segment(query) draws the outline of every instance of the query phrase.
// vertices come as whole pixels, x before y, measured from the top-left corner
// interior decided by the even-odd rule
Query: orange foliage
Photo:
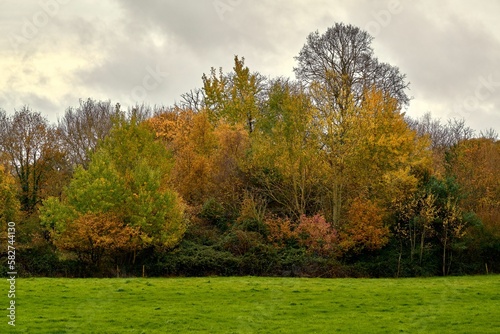
[[[500,234],[500,141],[494,141],[490,139],[481,138],[462,141],[453,149],[451,154],[450,169],[457,178],[458,182],[467,193],[467,197],[464,200],[465,208],[476,213],[488,230],[499,236]]]
[[[134,228],[123,224],[118,216],[108,213],[90,213],[80,217],[68,225],[62,236],[55,241],[57,247],[64,250],[76,252],[81,259],[89,263],[98,264],[103,256],[125,251],[132,251],[139,248],[140,234],[139,228]]]
[[[351,250],[358,253],[364,249],[373,250],[379,249],[386,245],[389,239],[389,231],[388,227],[384,226],[383,221],[384,211],[371,201],[359,198],[355,198],[351,203],[347,214],[348,222],[340,232],[341,246],[344,250]]]
[[[166,145],[174,153],[175,163],[172,173],[172,183],[185,201],[192,205],[201,205],[210,198],[214,198],[223,203],[235,203],[241,199],[241,189],[242,185],[239,174],[239,161],[243,156],[249,144],[248,134],[242,126],[232,126],[222,123],[215,127],[210,123],[206,112],[195,113],[189,110],[177,110],[156,116],[148,121],[158,137],[165,141]]]
[[[337,250],[338,239],[337,232],[330,223],[328,223],[322,215],[316,215],[312,217],[307,217],[306,215],[302,215],[299,220],[298,225],[293,223],[288,219],[277,218],[267,219],[265,223],[269,230],[268,238],[274,245],[280,248],[284,247],[286,243],[295,240],[302,246],[306,248],[308,252],[323,255],[328,255],[335,254]]]
[[[264,221],[264,223],[267,227],[269,232],[268,235],[268,240],[273,243],[276,247],[281,248],[285,246],[287,241],[296,238],[296,234],[293,230],[291,221],[289,219],[275,218],[269,218]]]

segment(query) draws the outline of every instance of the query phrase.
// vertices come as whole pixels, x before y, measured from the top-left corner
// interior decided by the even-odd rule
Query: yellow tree
[[[378,239],[377,244],[379,248],[387,241],[388,229],[380,224],[391,213],[384,208],[390,209],[401,196],[410,198],[418,183],[419,174],[429,169],[430,157],[427,149],[428,141],[409,128],[400,109],[400,103],[395,99],[383,91],[372,88],[365,91],[360,106],[355,105],[354,101],[340,113],[328,113],[320,110],[322,126],[321,141],[323,145],[320,155],[327,169],[324,182],[326,198],[324,206],[326,212],[344,238],[344,245],[356,245],[357,249],[373,249],[373,240]],[[367,212],[371,212],[370,217],[353,214],[363,206]],[[314,87],[313,94],[322,94],[325,90],[320,86]],[[375,231],[372,235],[373,239],[367,234]]]
[[[500,177],[500,141],[486,138],[477,138],[463,141],[451,149],[448,155],[448,171],[457,178],[457,181],[466,192],[466,196],[463,201],[464,209],[475,212],[481,220],[486,229],[498,237],[500,237]]]
[[[0,223],[2,231],[6,224],[11,221],[15,221],[19,214],[20,204],[17,198],[17,195],[15,179],[7,172],[3,165],[0,165]]]
[[[318,205],[320,196],[319,190],[323,177],[324,169],[318,153],[320,146],[316,110],[312,105],[310,98],[299,84],[281,80],[277,80],[270,86],[267,104],[261,118],[256,124],[256,131],[252,138],[251,158],[247,168],[257,186],[269,200],[279,204],[283,209],[282,213],[296,220],[305,214],[314,214],[320,209]]]
[[[354,117],[351,143],[352,149],[346,160],[348,178],[350,185],[350,193],[366,194],[370,198],[377,198],[385,201],[384,204],[391,200],[395,190],[386,183],[395,177],[405,182],[415,184],[418,171],[429,169],[430,157],[427,148],[429,143],[426,138],[419,137],[416,132],[410,129],[404,119],[404,115],[401,111],[396,100],[379,90],[371,89],[365,92],[363,102],[359,111]]]
[[[231,125],[240,124],[244,125],[248,132],[252,133],[254,129],[254,124],[257,118],[259,109],[259,95],[263,88],[263,78],[257,73],[251,73],[248,67],[244,66],[244,58],[240,58],[235,55],[234,62],[233,72],[224,75],[221,68],[218,74],[213,67],[209,76],[203,74],[203,88],[205,99],[204,104],[208,111],[209,117],[212,123],[222,120]]]
[[[338,226],[346,212],[345,204],[348,200],[347,195],[350,191],[347,187],[352,175],[349,171],[353,166],[351,157],[355,152],[359,135],[366,137],[366,133],[360,132],[357,124],[360,112],[366,111],[367,91],[371,90],[380,91],[386,102],[395,101],[398,108],[408,103],[409,99],[405,92],[408,85],[405,81],[405,75],[401,74],[398,68],[378,61],[373,52],[371,45],[373,38],[366,32],[354,26],[337,23],[322,34],[315,32],[308,36],[305,44],[296,58],[298,65],[294,70],[298,78],[306,84],[318,113],[322,133],[320,153],[328,167],[328,179],[325,183],[324,207],[327,218]],[[369,160],[371,156],[364,156],[364,160]]]

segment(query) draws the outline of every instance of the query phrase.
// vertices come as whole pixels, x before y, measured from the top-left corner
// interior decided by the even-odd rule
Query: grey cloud
[[[365,28],[377,28],[374,42],[375,52],[379,60],[398,66],[412,84],[410,95],[416,96],[408,112],[413,116],[430,110],[438,117],[445,118],[453,113],[462,116],[479,128],[490,126],[499,127],[500,87],[483,91],[482,98],[471,108],[463,108],[464,103],[474,98],[482,77],[494,76],[494,80],[500,81],[498,62],[500,58],[500,36],[492,13],[500,9],[500,4],[486,0],[483,7],[464,1],[418,1],[400,0],[401,10],[387,19],[383,16],[392,1],[345,0],[277,1],[219,0],[231,7],[221,17],[214,6],[214,0],[159,1],[114,0],[114,1],[70,2],[47,24],[36,38],[22,49],[17,68],[8,70],[12,84],[6,86],[11,91],[3,93],[17,97],[2,100],[6,108],[12,105],[7,102],[26,98],[50,110],[55,107],[61,112],[71,104],[78,104],[78,98],[90,97],[132,102],[131,90],[142,85],[149,68],[159,68],[169,75],[153,89],[147,91],[146,102],[168,105],[179,99],[181,93],[201,86],[201,75],[208,72],[212,66],[231,70],[234,55],[244,56],[250,69],[271,76],[293,76],[294,59],[305,42],[307,35],[316,30],[323,32],[335,23],[341,21]],[[61,52],[91,62],[68,73],[55,73],[69,85],[66,92],[53,92],[34,92],[47,101],[56,101],[51,106],[32,97],[16,95],[14,84],[28,79],[36,81],[42,86],[51,80],[47,73],[36,75],[24,72],[29,68],[30,60],[39,55]],[[21,21],[40,8],[36,1],[23,1],[21,6],[10,0],[8,8],[0,18],[0,28],[15,32]]]

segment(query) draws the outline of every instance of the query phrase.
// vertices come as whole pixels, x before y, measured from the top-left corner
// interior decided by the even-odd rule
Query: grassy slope
[[[334,332],[351,333],[383,333],[418,332],[461,333],[500,332],[500,276],[416,279],[326,279],[272,278],[243,277],[237,278],[181,278],[163,279],[159,278],[135,279],[17,279],[17,315],[15,332],[36,333],[180,333],[189,332],[224,333],[330,333]],[[8,333],[6,311],[3,306],[3,321],[0,325],[0,333]],[[7,306],[7,293],[2,297],[2,305]],[[9,290],[4,282],[3,291]]]

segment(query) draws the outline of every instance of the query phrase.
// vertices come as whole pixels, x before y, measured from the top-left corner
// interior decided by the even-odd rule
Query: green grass
[[[16,326],[14,331],[7,323],[7,293],[2,293],[3,322],[0,326],[0,333],[249,333],[470,333],[500,333],[500,276],[413,279],[316,279],[239,277],[229,278],[215,277],[193,278],[75,279],[18,278],[16,290]],[[8,291],[7,282],[3,281],[4,292]]]

